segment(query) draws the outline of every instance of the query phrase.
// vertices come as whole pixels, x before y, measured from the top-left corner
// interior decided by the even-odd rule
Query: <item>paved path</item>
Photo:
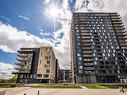
[[[29,87],[18,87],[14,88],[0,88],[0,91],[6,91],[6,94],[4,95],[18,95],[16,94],[20,93],[24,91],[28,91],[27,90],[32,88]]]
[[[88,89],[88,88],[84,86],[79,86],[83,89]]]
[[[27,95],[39,95],[37,94],[39,89],[40,92],[40,95],[127,95],[127,91],[126,93],[121,93],[120,94],[119,89],[44,89],[30,88],[12,88],[8,89],[6,94],[4,95],[24,95],[25,92],[26,94]],[[5,89],[0,89],[0,91],[4,90]]]

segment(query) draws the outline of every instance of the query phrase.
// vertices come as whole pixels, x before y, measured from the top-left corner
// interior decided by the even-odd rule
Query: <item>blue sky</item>
[[[51,40],[53,39],[52,34],[52,32],[54,32],[53,24],[53,20],[46,17],[43,12],[45,11],[45,6],[47,5],[43,4],[46,2],[43,0],[11,0],[12,1],[6,0],[0,0],[0,21],[5,24],[8,24],[12,26],[17,28],[20,31],[27,31],[27,32],[39,37],[42,38],[48,39],[49,37]],[[15,61],[16,54],[15,53],[11,53],[3,52],[1,49],[0,54],[0,61],[13,64]],[[56,30],[57,30],[62,27],[61,26],[60,22],[57,22],[56,26]],[[40,32],[48,33],[50,35],[40,35]],[[59,38],[62,38],[64,34],[65,33],[61,32]]]
[[[1,65],[0,69],[0,73],[2,72],[6,72],[7,76],[11,76],[10,73],[12,72],[8,72],[8,68],[10,68],[13,70],[14,65],[13,65],[16,61],[16,52],[19,48],[24,47],[36,47],[45,45],[49,45],[53,46],[57,58],[58,58],[61,68],[68,68],[70,65],[70,28],[72,13],[75,12],[101,12],[99,11],[108,12],[116,12],[120,13],[121,16],[125,25],[126,28],[127,26],[127,10],[125,10],[127,7],[127,1],[125,0],[114,0],[0,0],[0,65]],[[52,17],[54,13],[58,13],[57,14],[55,18]],[[54,6],[56,12],[51,11]],[[55,31],[54,28],[54,18],[55,20]],[[87,1],[89,1],[88,5]]]

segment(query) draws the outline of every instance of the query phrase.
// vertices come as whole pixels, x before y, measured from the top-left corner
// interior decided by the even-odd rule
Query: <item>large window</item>
[[[49,78],[49,74],[44,74],[43,77],[45,78]]]

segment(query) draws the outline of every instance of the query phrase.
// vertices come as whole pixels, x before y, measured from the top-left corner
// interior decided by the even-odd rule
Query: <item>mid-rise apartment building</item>
[[[42,46],[44,47],[36,48],[21,48],[19,51],[18,49],[18,53],[17,57],[18,55],[16,66],[17,72],[14,72],[12,73],[17,75],[17,82],[26,83],[55,83],[57,79],[56,80],[57,76],[57,70],[59,67],[58,62],[56,58],[52,47],[50,46]]]

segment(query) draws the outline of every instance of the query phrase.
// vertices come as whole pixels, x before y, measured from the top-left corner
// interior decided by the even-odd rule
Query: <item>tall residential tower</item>
[[[127,59],[127,53],[126,55],[127,47],[127,35],[123,24],[120,15],[116,13],[96,13],[92,12],[90,13],[73,13],[71,28],[71,46],[72,72],[72,76],[73,82],[78,83],[117,83],[122,82],[126,80],[127,68],[127,63],[126,65]]]

